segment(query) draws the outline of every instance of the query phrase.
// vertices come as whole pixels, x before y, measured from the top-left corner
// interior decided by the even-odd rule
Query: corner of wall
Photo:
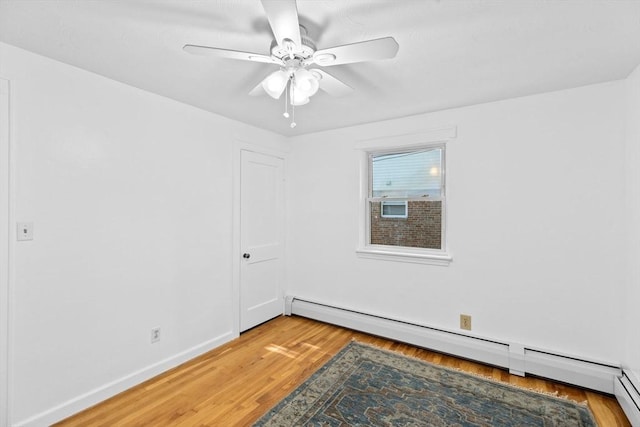
[[[638,310],[637,303],[640,299],[640,139],[640,65],[638,65],[625,81],[627,98],[626,113],[625,146],[625,194],[626,210],[625,224],[627,240],[625,249],[626,259],[626,292],[622,299],[625,301],[623,321],[624,337],[625,337],[623,361],[624,367],[633,373],[636,378],[640,377],[640,341],[637,337],[635,325],[640,322],[640,310]]]

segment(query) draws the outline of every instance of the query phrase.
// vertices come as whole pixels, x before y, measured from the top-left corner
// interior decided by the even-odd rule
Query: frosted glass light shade
[[[291,104],[297,106],[304,105],[308,103],[309,102],[309,98],[306,94],[301,91],[295,89],[295,88],[292,90],[291,99]]]
[[[314,74],[305,69],[300,69],[295,71],[294,75],[294,79],[295,91],[302,94],[307,98],[313,96],[317,92],[319,88],[319,84],[318,80]]]
[[[281,70],[279,70],[269,75],[266,79],[263,80],[262,85],[263,88],[268,95],[275,99],[279,98],[283,92],[288,82],[289,78],[288,74]]]

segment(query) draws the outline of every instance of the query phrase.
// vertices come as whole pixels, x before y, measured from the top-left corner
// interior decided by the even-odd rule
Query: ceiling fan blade
[[[262,4],[265,11],[275,39],[279,46],[284,46],[283,40],[289,39],[294,43],[296,48],[301,48],[301,39],[296,0],[262,0]]]
[[[320,76],[319,83],[322,90],[326,92],[330,95],[336,97],[343,96],[352,92],[354,88],[352,88],[328,73],[322,70],[318,69],[310,69],[309,71],[312,73]]]
[[[283,62],[276,58],[260,54],[226,49],[204,46],[186,44],[183,48],[184,51],[196,55],[207,56],[230,59],[243,60],[256,62],[276,64],[283,65]]]
[[[392,36],[383,38],[350,44],[333,47],[316,51],[313,57],[313,62],[322,66],[329,66],[367,61],[394,58],[399,48],[398,44]]]
[[[264,80],[263,80],[254,87],[249,93],[250,96],[257,96],[266,95],[266,93],[264,90],[262,85]]]

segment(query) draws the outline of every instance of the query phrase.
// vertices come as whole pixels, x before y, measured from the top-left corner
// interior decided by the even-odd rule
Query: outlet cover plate
[[[461,314],[460,317],[460,329],[467,330],[471,331],[471,315]]]

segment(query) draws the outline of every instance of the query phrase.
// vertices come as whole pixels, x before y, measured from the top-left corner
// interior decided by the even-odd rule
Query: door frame
[[[242,252],[241,241],[241,165],[242,151],[248,151],[260,154],[279,158],[283,160],[283,177],[284,175],[283,196],[284,203],[283,210],[286,216],[287,208],[286,161],[288,150],[268,147],[237,139],[234,142],[232,159],[233,165],[232,193],[233,197],[232,210],[232,294],[231,302],[232,306],[232,336],[237,338],[240,334],[241,315],[240,304],[240,294],[241,290],[240,285],[241,257]],[[284,217],[283,219],[282,238],[285,239],[286,235],[286,222]],[[286,248],[286,244],[283,253],[283,267],[285,263]],[[283,283],[285,277],[283,274]]]
[[[0,77],[0,229],[0,242],[4,242],[0,247],[0,427],[6,427],[10,425],[12,406],[12,329],[11,325],[12,301],[12,280],[13,270],[12,265],[14,238],[12,231],[12,214],[13,198],[12,183],[13,163],[11,146],[10,93],[10,81]]]

